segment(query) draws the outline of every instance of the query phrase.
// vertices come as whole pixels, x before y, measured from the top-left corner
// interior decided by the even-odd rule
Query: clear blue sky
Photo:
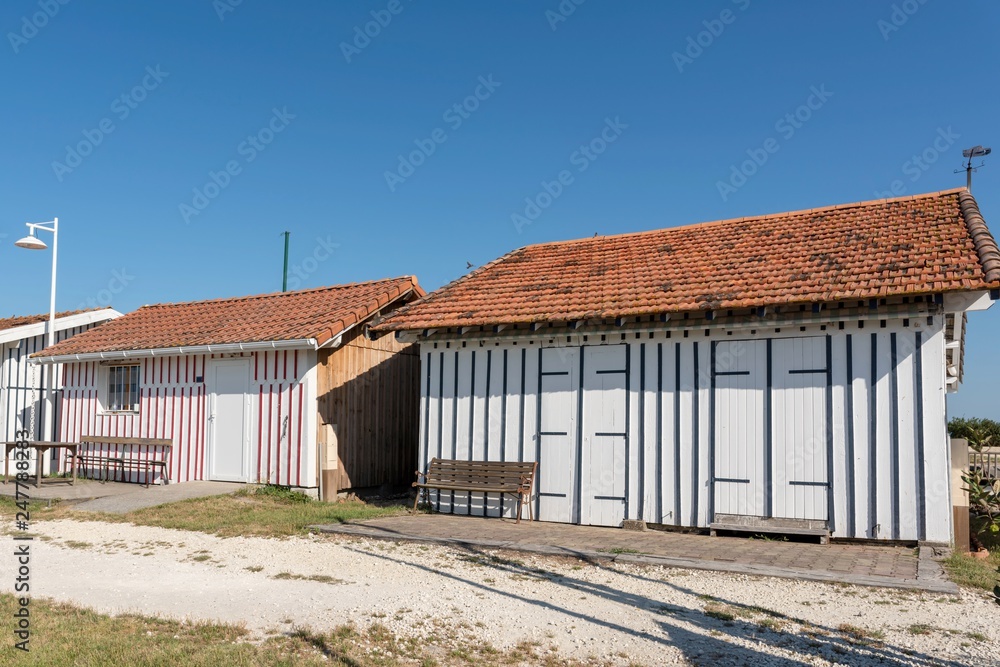
[[[0,65],[7,92],[0,113],[4,157],[0,170],[0,255],[8,279],[0,315],[47,311],[49,255],[15,249],[25,222],[61,217],[58,308],[108,303],[125,312],[146,303],[242,295],[280,289],[282,230],[292,231],[293,285],[314,286],[413,273],[431,290],[523,244],[864,200],[893,188],[909,194],[964,185],[964,175],[954,175],[963,146],[997,144],[1000,7],[994,2],[899,1],[818,3],[730,0],[690,3],[547,0],[532,2],[178,0],[157,3],[87,0],[5,0],[0,7]],[[1000,366],[995,347],[1000,308],[971,316],[965,386],[951,404],[952,413],[1000,418],[995,382]],[[975,190],[987,221],[1000,231],[1000,153],[975,176]],[[733,167],[749,159],[747,151],[768,158],[746,181],[729,181]],[[528,225],[514,226],[512,214],[525,215],[527,197],[549,205]],[[600,155],[577,152],[602,134],[613,140]],[[565,170],[566,183],[551,202],[539,194]],[[781,120],[811,101],[804,123]],[[740,185],[720,194],[720,180]]]

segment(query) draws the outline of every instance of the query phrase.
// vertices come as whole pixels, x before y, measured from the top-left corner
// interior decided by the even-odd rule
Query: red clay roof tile
[[[128,351],[225,344],[315,339],[320,345],[412,290],[419,296],[425,295],[414,277],[404,277],[297,291],[225,299],[144,306],[115,320],[61,342],[34,355],[44,357],[118,351]]]
[[[540,244],[519,248],[400,310],[375,328],[382,331],[593,319],[729,308],[745,308],[1000,287],[1000,254],[972,196],[964,188],[901,198],[857,203],[635,233]]]

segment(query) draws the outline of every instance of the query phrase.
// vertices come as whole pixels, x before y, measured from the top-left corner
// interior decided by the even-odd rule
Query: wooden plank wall
[[[30,355],[45,348],[46,334],[41,334],[23,339],[2,349],[0,359],[0,432],[5,440],[13,440],[17,431],[29,429],[32,392],[33,386],[36,412],[33,439],[43,439],[45,421],[53,425],[51,432],[58,438],[56,426],[59,419],[62,371],[59,366],[35,367],[33,372],[29,360]],[[44,397],[41,389],[43,380],[48,374],[54,374],[55,381],[54,386],[57,392],[55,418],[46,415]],[[100,324],[94,323],[56,331],[56,341],[60,342]],[[0,452],[1,461],[4,452]]]
[[[141,437],[166,438],[174,441],[169,460],[171,482],[181,482],[209,479],[206,467],[208,393],[205,381],[206,369],[217,355],[187,355],[137,359],[140,369],[139,410],[133,413],[103,413],[98,399],[108,382],[100,364],[93,362],[64,364],[63,369],[63,396],[60,431],[62,439],[76,441],[85,436]],[[315,487],[314,440],[308,437],[306,375],[314,362],[315,353],[309,350],[280,350],[243,353],[250,366],[249,375],[251,466],[250,481],[289,486]],[[112,445],[103,450],[113,455],[121,455],[125,447]],[[145,447],[138,454],[141,459],[155,454]]]
[[[416,345],[400,345],[390,334],[373,341],[366,338],[359,328],[347,336],[339,348],[320,351],[317,370],[319,429],[324,423],[337,424],[339,489],[370,487],[386,484],[407,484],[412,482],[417,457],[420,391],[419,382],[420,363]]]
[[[596,421],[582,378],[595,363],[581,358],[580,350],[595,345],[625,346],[627,395],[624,449],[615,442],[617,460],[603,469],[624,476],[624,517],[668,525],[706,528],[724,489],[714,478],[764,476],[760,466],[750,469],[745,458],[727,470],[723,445],[729,427],[746,436],[749,419],[726,420],[725,373],[742,372],[729,348],[742,339],[736,349],[765,349],[770,344],[782,356],[807,337],[820,337],[823,362],[787,359],[770,370],[782,374],[771,391],[759,383],[734,397],[744,406],[752,405],[759,433],[802,435],[804,449],[784,463],[797,471],[811,465],[833,477],[828,503],[834,537],[886,540],[950,541],[949,452],[945,423],[944,315],[931,318],[857,321],[838,324],[786,327],[732,332],[716,328],[581,336],[525,336],[517,340],[457,339],[421,343],[420,468],[433,456],[481,460],[539,460],[540,466],[535,491],[536,515],[545,521],[581,522],[594,512],[580,505],[595,494],[584,459],[586,439],[607,426]],[[440,511],[498,516],[500,498],[471,498],[465,493],[432,493],[432,500]],[[808,392],[822,418],[803,427],[805,391],[781,397],[790,368],[800,370],[812,365]],[[814,461],[809,447],[820,445],[826,460]],[[760,515],[743,500],[736,514]],[[547,459],[543,448],[555,447],[570,442]],[[511,517],[513,503],[507,498],[502,513]],[[778,411],[778,399],[793,410]],[[777,480],[778,466],[773,466],[770,479]],[[564,470],[546,470],[556,461]]]

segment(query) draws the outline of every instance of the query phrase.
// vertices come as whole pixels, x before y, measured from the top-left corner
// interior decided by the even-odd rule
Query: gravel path
[[[623,564],[588,564],[569,559],[326,536],[283,539],[227,538],[160,528],[62,520],[32,526],[43,538],[33,546],[32,593],[110,613],[132,612],[240,623],[261,636],[304,625],[320,632],[351,621],[362,627],[378,621],[400,635],[426,635],[463,622],[484,640],[502,648],[527,639],[575,658],[612,657],[624,664],[801,665],[851,664],[1000,665],[1000,608],[983,597],[965,592],[959,597],[939,597],[929,594]],[[882,636],[872,646],[845,634],[842,623]],[[0,583],[5,593],[13,590],[9,576]]]

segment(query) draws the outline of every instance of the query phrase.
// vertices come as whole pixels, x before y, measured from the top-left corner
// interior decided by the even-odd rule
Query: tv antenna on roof
[[[963,157],[968,158],[965,169],[967,176],[967,188],[971,193],[972,173],[978,170],[978,168],[985,165],[985,161],[974,167],[972,163],[974,158],[981,158],[991,154],[991,148],[978,145],[971,148],[963,150]],[[955,170],[955,173],[960,173],[961,170]]]

